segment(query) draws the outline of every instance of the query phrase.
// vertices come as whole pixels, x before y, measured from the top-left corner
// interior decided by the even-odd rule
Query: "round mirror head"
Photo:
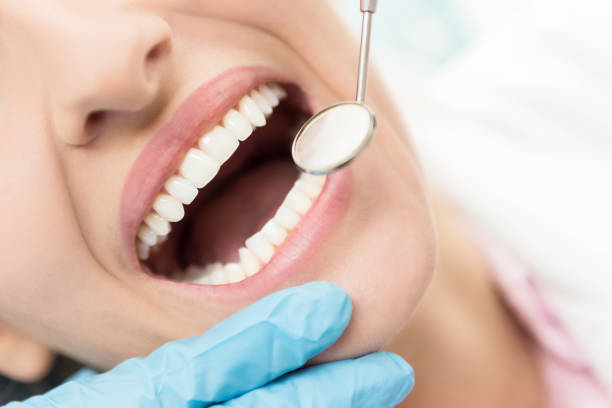
[[[356,102],[342,102],[328,107],[316,114],[303,125],[294,139],[292,147],[292,156],[295,163],[302,171],[313,174],[328,174],[348,164],[362,152],[367,146],[375,133],[376,123],[374,114],[366,105]]]

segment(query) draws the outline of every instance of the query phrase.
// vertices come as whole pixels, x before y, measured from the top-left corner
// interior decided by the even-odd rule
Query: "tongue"
[[[185,266],[193,264],[200,265],[216,262],[226,263],[238,261],[238,249],[243,246],[246,239],[259,230],[273,216],[296,179],[296,170],[289,160],[269,160],[256,167],[245,171],[236,177],[229,185],[219,192],[197,211],[190,223],[190,229],[185,236],[182,256],[180,256]]]

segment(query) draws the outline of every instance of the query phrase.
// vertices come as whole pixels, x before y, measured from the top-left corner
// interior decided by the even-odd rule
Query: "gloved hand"
[[[399,356],[385,352],[379,352],[355,359],[329,363],[298,370],[308,360],[334,343],[348,325],[352,308],[349,298],[341,288],[329,283],[316,282],[274,293],[248,307],[215,326],[201,336],[167,343],[145,358],[135,358],[125,361],[106,373],[70,381],[41,396],[33,397],[21,403],[9,403],[6,408],[46,408],[195,407],[219,406],[226,407],[391,407],[401,402],[413,387],[413,370]]]

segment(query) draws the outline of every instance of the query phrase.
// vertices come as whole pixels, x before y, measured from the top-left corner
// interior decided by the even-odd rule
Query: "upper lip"
[[[120,226],[122,245],[128,265],[137,268],[139,263],[135,250],[135,239],[136,231],[162,186],[175,170],[187,152],[202,134],[216,125],[227,111],[237,104],[241,98],[252,89],[263,83],[270,82],[287,82],[285,77],[272,69],[263,67],[238,67],[229,70],[201,85],[186,98],[169,120],[151,139],[145,146],[133,165],[128,175],[123,189],[120,206]]]

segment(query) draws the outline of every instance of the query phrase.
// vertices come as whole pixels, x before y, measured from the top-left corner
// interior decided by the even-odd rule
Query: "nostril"
[[[164,49],[167,45],[166,42],[157,45],[151,49],[148,53],[146,57],[147,62],[149,63],[153,63],[164,53]]]
[[[100,110],[98,111],[94,111],[88,114],[85,123],[85,130],[86,134],[91,134],[95,132],[99,128],[106,117],[107,116],[105,111]]]
[[[152,81],[158,73],[161,65],[163,65],[163,62],[170,53],[171,49],[171,41],[167,40],[159,43],[149,50],[145,58],[145,72],[147,81]]]

